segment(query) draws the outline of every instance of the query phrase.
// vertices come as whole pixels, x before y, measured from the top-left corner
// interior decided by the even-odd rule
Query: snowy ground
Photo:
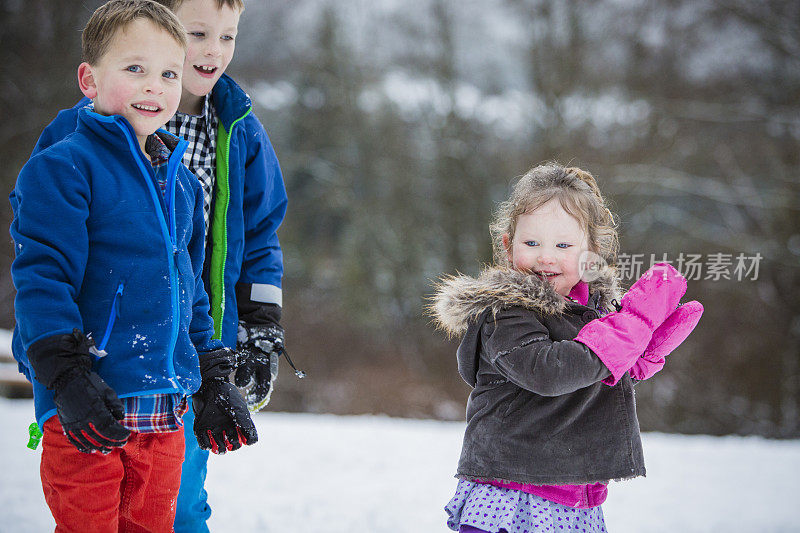
[[[207,488],[214,511],[209,525],[214,532],[426,533],[445,532],[443,507],[457,483],[452,476],[460,445],[463,424],[366,416],[347,417],[266,413],[256,416],[261,441],[256,446],[221,457],[212,457]],[[800,531],[797,499],[800,492],[800,441],[778,442],[755,438],[724,438],[645,434],[643,440],[649,477],[612,485],[604,508],[609,532],[779,532]],[[52,531],[53,523],[43,499],[38,477],[39,451],[26,449],[27,427],[32,419],[32,401],[0,399],[0,423],[5,451],[0,457],[0,533]]]

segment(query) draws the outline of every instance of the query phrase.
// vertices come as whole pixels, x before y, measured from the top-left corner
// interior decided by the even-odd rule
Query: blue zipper
[[[178,335],[180,311],[179,290],[179,281],[177,267],[178,250],[176,240],[176,226],[174,208],[178,167],[182,162],[184,149],[188,146],[188,141],[180,139],[168,161],[167,172],[168,179],[165,197],[168,211],[169,225],[168,231],[171,235],[172,251],[170,265],[171,286],[173,298],[172,302],[173,314],[173,328],[168,355],[169,366],[175,383],[186,394],[190,394],[180,384],[174,369],[174,350]]]
[[[172,329],[167,351],[169,377],[182,394],[191,394],[180,383],[177,377],[174,366],[174,351],[178,335],[180,315],[178,277],[176,270],[177,248],[175,232],[174,203],[175,185],[177,164],[182,160],[183,152],[188,144],[186,140],[180,139],[168,162],[167,187],[169,194],[165,195],[169,198],[166,217],[160,208],[161,202],[159,198],[160,193],[155,190],[155,185],[150,173],[144,165],[142,158],[138,155],[141,151],[139,144],[135,141],[127,124],[116,119],[97,114],[101,119],[112,120],[119,126],[126,138],[132,151],[135,160],[146,182],[153,202],[159,215],[159,220],[167,249],[170,278],[170,289],[172,297]]]
[[[103,351],[107,344],[116,319],[119,315],[119,298],[123,295],[124,287],[124,283],[120,282],[113,299],[110,313],[106,329],[100,344],[96,347],[99,351]]]
[[[167,170],[168,179],[165,197],[169,219],[169,230],[172,236],[173,255],[177,254],[176,237],[176,225],[174,209],[177,175],[177,168],[182,162],[183,156],[183,152],[188,145],[187,141],[180,139],[168,161]]]

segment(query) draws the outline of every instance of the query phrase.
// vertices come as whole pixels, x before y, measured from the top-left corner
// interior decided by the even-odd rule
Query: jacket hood
[[[506,307],[518,306],[533,310],[545,315],[561,314],[570,302],[556,292],[548,282],[535,275],[500,267],[488,267],[476,278],[464,275],[446,276],[441,278],[436,285],[429,311],[433,316],[435,325],[449,336],[462,335],[484,310],[490,309],[493,314]],[[612,300],[620,300],[621,294],[618,280],[613,269],[608,267],[600,272],[599,278],[588,284],[589,297],[595,307],[603,313],[613,310]]]

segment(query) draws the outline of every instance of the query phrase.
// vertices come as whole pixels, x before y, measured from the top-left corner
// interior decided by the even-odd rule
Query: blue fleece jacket
[[[210,95],[219,120],[217,138],[216,177],[204,276],[209,296],[216,337],[229,347],[235,347],[238,327],[237,286],[240,294],[254,302],[282,304],[281,278],[283,274],[282,253],[276,232],[286,213],[287,197],[278,160],[263,125],[252,112],[252,103],[248,95],[228,76],[223,73]],[[61,111],[56,118],[43,132],[34,150],[35,154],[63,138],[75,130],[78,111],[90,101],[84,98],[75,107]]]
[[[22,170],[10,198],[14,214],[11,229],[16,254],[11,273],[16,288],[15,311],[17,324],[14,354],[34,386],[36,417],[40,425],[55,412],[51,393],[36,380],[25,353],[32,343],[47,337],[72,332],[74,327],[90,335],[108,355],[95,361],[94,370],[122,397],[161,393],[192,394],[201,384],[197,354],[222,347],[213,337],[208,298],[202,283],[203,245],[202,189],[194,176],[180,163],[187,143],[160,129],[158,134],[176,144],[168,163],[166,194],[160,193],[153,168],[141,151],[133,129],[122,116],[103,116],[86,109],[79,109],[73,133],[32,157]]]

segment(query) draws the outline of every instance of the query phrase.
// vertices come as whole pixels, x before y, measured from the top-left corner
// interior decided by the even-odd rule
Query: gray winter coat
[[[584,306],[559,296],[545,280],[512,270],[492,268],[483,272],[477,279],[465,276],[446,278],[438,288],[432,308],[437,324],[451,334],[465,335],[457,351],[458,369],[463,379],[473,388],[467,404],[467,426],[456,477],[465,479],[498,480],[540,485],[581,484],[636,477],[645,474],[644,462],[631,378],[627,373],[613,388],[600,382],[611,373],[589,348],[572,340],[586,323],[611,310],[611,300],[620,298],[616,279],[607,273],[589,285],[589,306]]]

